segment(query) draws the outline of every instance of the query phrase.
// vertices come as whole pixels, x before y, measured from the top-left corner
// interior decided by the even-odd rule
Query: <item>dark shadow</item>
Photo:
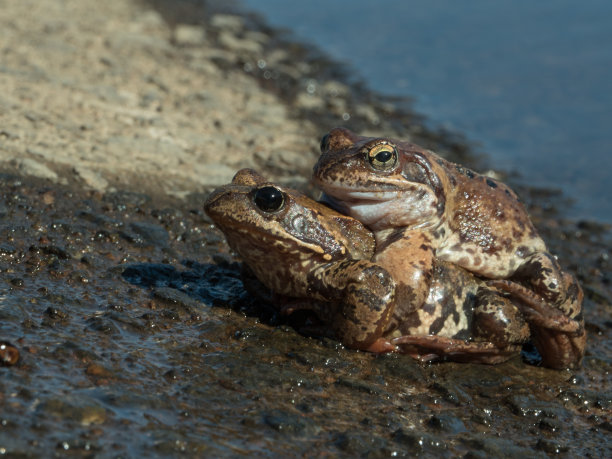
[[[246,289],[241,265],[237,263],[202,264],[191,260],[185,260],[181,263],[186,269],[180,270],[170,264],[154,263],[136,263],[125,266],[121,274],[122,278],[129,283],[142,288],[151,290],[151,294],[154,298],[190,311],[197,311],[204,306],[223,307],[230,308],[245,315],[258,318],[262,322],[272,325],[276,325],[282,322],[277,310],[270,304]]]

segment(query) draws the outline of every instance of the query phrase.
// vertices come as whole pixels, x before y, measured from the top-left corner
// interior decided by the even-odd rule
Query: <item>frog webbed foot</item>
[[[586,344],[586,334],[580,306],[582,301],[582,291],[576,282],[576,285],[579,290],[571,308],[559,308],[555,305],[552,305],[533,291],[523,286],[510,281],[500,280],[487,281],[488,286],[496,288],[507,293],[512,301],[521,312],[530,326],[532,339],[542,358],[542,364],[547,367],[559,369],[578,367],[582,361]],[[571,311],[571,316],[567,313]]]
[[[519,345],[509,345],[500,347],[493,343],[489,342],[468,342],[463,340],[433,335],[422,336],[404,335],[391,340],[391,343],[399,347],[399,352],[407,354],[420,361],[427,362],[438,360],[450,360],[458,362],[468,362],[473,363],[496,364],[501,363],[518,354],[520,347]]]

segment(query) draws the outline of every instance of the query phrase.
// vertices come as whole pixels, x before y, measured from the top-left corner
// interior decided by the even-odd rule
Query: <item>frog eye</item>
[[[320,147],[321,153],[322,153],[329,149],[329,134],[327,134],[323,136],[320,142]]]
[[[380,144],[371,148],[368,152],[368,159],[373,168],[379,170],[390,170],[396,166],[398,157],[396,148],[392,145],[388,144]]]
[[[265,212],[276,212],[282,208],[285,200],[283,192],[277,188],[272,186],[265,186],[256,190],[254,196],[254,201],[259,209]]]

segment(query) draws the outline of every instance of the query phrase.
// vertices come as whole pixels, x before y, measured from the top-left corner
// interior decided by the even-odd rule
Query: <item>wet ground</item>
[[[583,369],[573,372],[542,369],[529,353],[498,366],[444,363],[423,366],[402,355],[379,356],[348,350],[332,340],[301,336],[268,305],[256,302],[244,289],[239,263],[201,209],[209,188],[200,186],[180,200],[141,182],[116,181],[114,188],[85,191],[81,182],[33,179],[12,175],[10,166],[0,180],[0,453],[10,457],[85,457],[224,456],[469,457],[612,457],[612,397],[610,372],[612,365],[612,235],[609,228],[592,222],[563,220],[565,203],[555,192],[539,189],[518,189],[552,252],[558,254],[562,265],[579,278],[586,292],[584,310],[589,338]],[[380,108],[380,100],[356,86],[332,86],[347,93],[321,108],[299,102],[306,82],[323,67],[322,77],[336,78],[342,71],[324,60],[309,61],[309,49],[295,45],[312,75],[290,69],[272,79],[249,53],[237,52],[237,59],[214,61],[220,72],[248,71],[268,91],[281,94],[292,108],[292,121],[301,117],[322,133],[337,123],[346,109],[353,114],[347,124],[359,131],[391,132],[409,124],[412,137],[452,158],[479,167],[466,144],[456,137],[420,129],[415,115],[393,116]],[[261,157],[255,164],[266,176],[303,176],[316,155],[310,150],[298,165],[279,156]],[[20,155],[20,138],[0,131],[0,153],[9,140]],[[181,46],[162,54],[181,69]],[[217,44],[222,29],[206,28],[209,42]],[[165,105],[157,122],[164,123],[173,105]],[[125,132],[140,132],[138,123],[125,126]],[[192,107],[186,102],[173,107],[176,112]],[[280,38],[268,40],[268,52]],[[306,188],[304,176],[295,183]],[[69,143],[73,134],[61,133]]]
[[[334,341],[300,336],[266,305],[255,303],[243,289],[239,267],[201,209],[203,195],[194,194],[182,205],[132,192],[83,193],[5,175],[1,179],[2,243],[0,247],[2,340],[10,343],[21,354],[18,363],[0,368],[0,397],[3,408],[0,421],[0,447],[12,457],[35,457],[53,452],[58,455],[118,457],[187,454],[231,455],[400,456],[537,457],[561,453],[566,456],[603,457],[611,455],[611,339],[609,242],[597,226],[567,224],[543,229],[563,236],[563,261],[579,274],[586,291],[585,314],[590,337],[584,368],[576,373],[539,368],[518,357],[499,366],[444,363],[423,366],[402,355],[376,356],[344,349]]]

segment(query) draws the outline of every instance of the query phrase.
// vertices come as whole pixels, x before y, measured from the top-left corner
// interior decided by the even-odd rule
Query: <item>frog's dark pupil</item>
[[[390,151],[384,150],[378,153],[377,153],[375,157],[376,161],[377,161],[382,164],[386,163],[390,160],[392,156],[392,152]]]
[[[329,134],[327,134],[323,136],[320,143],[320,149],[322,153],[328,149],[328,144]]]
[[[284,196],[282,192],[278,189],[272,186],[266,186],[259,189],[255,192],[254,199],[255,204],[264,212],[273,212],[279,210],[283,206],[284,202]]]

